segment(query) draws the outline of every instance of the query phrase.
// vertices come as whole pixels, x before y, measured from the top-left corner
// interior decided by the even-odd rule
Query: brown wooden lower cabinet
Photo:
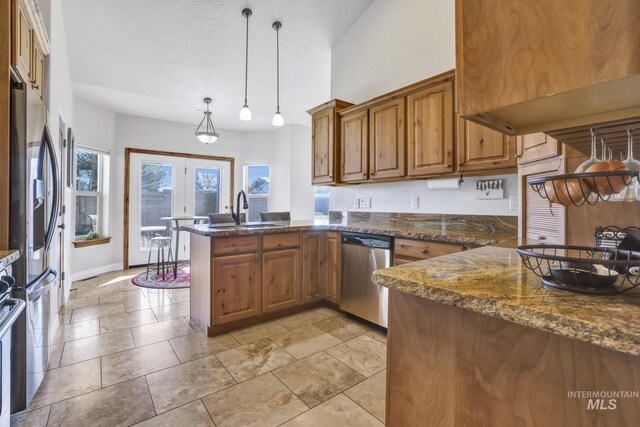
[[[294,249],[278,250],[264,253],[262,260],[262,309],[263,313],[268,313],[291,307],[301,303],[300,281],[301,275],[300,248]]]
[[[420,240],[402,239],[396,238],[394,241],[394,260],[393,265],[399,265],[450,254],[462,251],[466,249],[464,246],[449,244],[436,243],[427,241]]]
[[[260,257],[258,253],[219,257],[212,260],[212,284],[213,290],[212,299],[214,324],[221,324],[260,315],[261,311],[260,270]]]
[[[302,251],[303,255],[302,270],[303,277],[302,282],[302,302],[307,303],[320,300],[324,297],[327,278],[327,240],[325,232],[309,232],[303,234],[303,240]]]
[[[335,304],[340,304],[341,273],[341,234],[338,232],[326,232],[325,236],[327,240],[327,277],[324,298],[329,301]]]
[[[637,425],[639,410],[636,399],[619,399],[616,410],[587,410],[587,399],[568,397],[570,391],[634,391],[640,389],[640,364],[637,357],[584,342],[396,291],[389,290],[389,325],[387,367],[387,426],[424,426],[620,426]]]

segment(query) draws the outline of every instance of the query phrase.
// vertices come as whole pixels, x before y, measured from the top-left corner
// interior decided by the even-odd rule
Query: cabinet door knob
[[[424,248],[426,249],[422,249],[421,252],[422,254],[426,254],[428,253],[428,249]]]
[[[520,158],[522,156],[520,154],[516,154],[514,157],[515,160],[516,158],[516,160]]]
[[[266,261],[268,261],[268,257],[265,256],[264,259]]]
[[[259,261],[259,257],[257,257],[256,256],[255,261]]]

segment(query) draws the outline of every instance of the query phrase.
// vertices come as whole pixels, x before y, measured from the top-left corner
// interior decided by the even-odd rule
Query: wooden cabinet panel
[[[543,133],[536,133],[517,137],[518,147],[518,164],[524,164],[543,159],[554,157],[560,154],[560,143],[555,139]]]
[[[453,172],[454,130],[453,82],[448,82],[411,94],[407,96],[407,130],[408,176],[425,176]]]
[[[287,233],[267,235],[263,235],[263,245],[262,243],[263,250],[271,250],[289,248],[300,247],[300,233]]]
[[[289,249],[270,252],[263,254],[262,271],[262,303],[263,313],[273,312],[300,304],[301,300],[300,283],[301,266],[300,261],[300,249]]]
[[[458,123],[458,171],[487,171],[491,170],[515,168],[516,164],[515,153],[516,155],[516,144],[515,138],[466,120],[459,118]]]
[[[418,259],[416,260],[432,258],[458,252],[464,250],[463,246],[448,244],[444,244],[418,240],[400,239],[394,239],[394,258],[405,259]]]
[[[325,289],[325,299],[335,304],[340,304],[341,272],[341,234],[338,232],[326,232],[327,246],[327,279]]]
[[[456,0],[456,42],[459,101],[459,111],[464,116],[475,115],[480,121],[509,123],[513,130],[525,132],[527,127],[549,130],[584,125],[623,118],[626,108],[630,117],[636,117],[639,105],[637,90],[640,73],[640,28],[640,7],[637,0],[606,0],[596,1],[574,0],[541,0],[533,2],[522,0]],[[599,121],[595,115],[603,113]],[[612,117],[613,112],[621,116]]]
[[[351,182],[364,181],[368,179],[368,160],[369,156],[368,145],[368,110],[352,112],[340,117],[341,136],[339,149],[340,151],[340,182]]]
[[[327,283],[327,238],[326,233],[322,232],[303,233],[303,263],[302,267],[303,271],[302,288],[302,302],[307,303],[322,299],[325,294],[325,287]]]
[[[212,238],[213,255],[225,255],[252,252],[258,252],[260,249],[260,238],[257,236],[245,236],[241,237],[217,238]]]
[[[33,88],[38,94],[41,100],[44,92],[44,58],[39,47],[37,43],[34,42],[34,47],[32,53],[32,66],[31,70],[32,77],[31,79]]]
[[[370,179],[373,180],[402,177],[406,175],[405,142],[405,98],[394,99],[369,108],[369,121],[370,125],[369,136],[369,167]]]
[[[32,56],[33,35],[30,22],[25,10],[22,0],[14,0],[12,3],[12,14],[13,18],[12,27],[12,65],[21,73],[23,78],[28,81],[32,80],[31,74],[32,60]]]
[[[312,153],[313,157],[312,166],[312,183],[317,184],[330,183],[334,182],[334,119],[334,108],[328,108],[312,115]]]
[[[222,324],[254,316],[261,315],[260,259],[258,253],[238,255],[214,258],[212,262],[213,275],[213,293],[212,297],[213,317],[213,324]]]

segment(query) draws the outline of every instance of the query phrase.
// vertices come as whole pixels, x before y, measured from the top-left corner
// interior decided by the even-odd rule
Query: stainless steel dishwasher
[[[375,284],[371,280],[372,274],[375,270],[390,267],[391,263],[391,253],[392,241],[391,237],[342,232],[342,281],[340,299],[340,309],[386,328],[388,315],[388,289]]]

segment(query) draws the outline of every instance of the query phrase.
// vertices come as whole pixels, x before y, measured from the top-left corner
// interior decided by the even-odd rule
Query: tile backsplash
[[[464,182],[456,189],[428,189],[426,180],[408,181],[392,183],[366,184],[331,188],[330,199],[330,210],[335,211],[391,212],[406,213],[430,213],[472,215],[492,215],[517,216],[518,191],[516,174],[491,177],[464,177]],[[478,200],[476,181],[489,179],[503,179],[504,191],[504,199]]]

